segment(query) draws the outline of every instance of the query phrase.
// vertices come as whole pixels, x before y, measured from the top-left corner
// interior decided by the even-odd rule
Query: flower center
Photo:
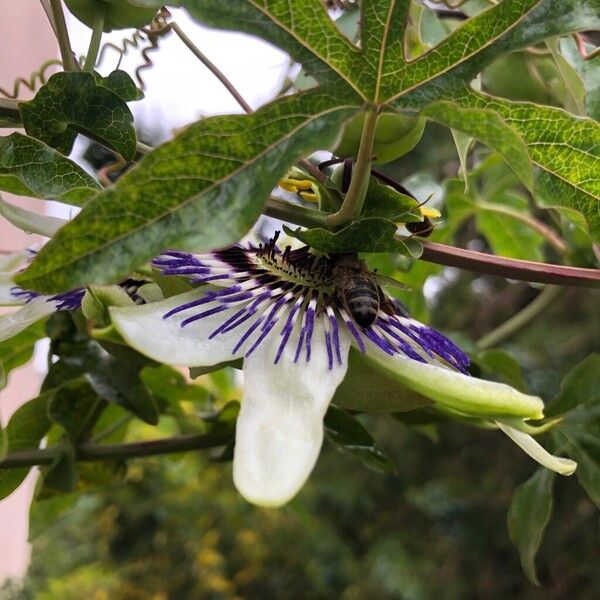
[[[294,250],[288,244],[282,252],[276,245],[278,233],[265,244],[261,244],[255,252],[258,265],[283,280],[328,294],[332,293],[334,284],[333,277],[333,262],[329,257],[312,253],[308,245]]]

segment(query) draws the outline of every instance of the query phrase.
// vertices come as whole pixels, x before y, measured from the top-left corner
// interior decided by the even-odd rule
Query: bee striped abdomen
[[[361,327],[369,327],[376,319],[380,304],[377,286],[372,281],[361,278],[359,279],[353,279],[350,286],[345,290],[344,297],[347,308],[353,320]]]

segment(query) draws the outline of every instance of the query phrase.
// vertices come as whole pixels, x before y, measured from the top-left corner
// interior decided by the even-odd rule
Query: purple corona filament
[[[341,363],[340,333],[343,328],[349,332],[361,352],[366,352],[368,345],[373,344],[389,355],[408,358],[425,363],[439,363],[467,374],[470,359],[444,335],[410,318],[403,304],[390,300],[387,304],[394,307],[392,315],[380,309],[374,322],[366,328],[357,325],[345,309],[335,291],[333,272],[335,257],[317,256],[306,246],[293,250],[288,246],[283,249],[277,247],[277,233],[270,241],[257,247],[237,245],[207,254],[194,255],[178,251],[168,251],[153,260],[153,266],[164,274],[184,277],[199,285],[210,284],[198,299],[176,306],[164,315],[165,320],[183,312],[182,327],[223,311],[223,321],[209,336],[209,340],[239,329],[239,334],[232,346],[232,354],[243,348],[246,356],[252,353],[272,334],[280,337],[273,359],[275,364],[279,363],[295,329],[297,334],[293,349],[294,362],[310,361],[314,344],[324,344],[329,368]],[[323,324],[320,340],[316,334],[315,325],[319,319]]]
[[[77,288],[51,296],[45,296],[35,291],[23,289],[15,286],[10,290],[12,296],[20,300],[23,300],[26,304],[37,298],[44,298],[46,302],[50,302],[55,303],[56,311],[75,311],[81,308],[81,303],[85,294],[85,288]],[[143,304],[144,300],[137,294],[138,288],[149,282],[145,280],[127,279],[118,284],[137,304]]]

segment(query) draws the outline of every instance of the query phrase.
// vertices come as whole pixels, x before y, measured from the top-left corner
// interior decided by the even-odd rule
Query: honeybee
[[[361,327],[366,328],[373,324],[380,309],[390,316],[398,310],[393,303],[383,292],[380,283],[388,284],[408,290],[408,288],[395,280],[370,271],[364,261],[360,260],[356,254],[342,254],[333,256],[332,275],[334,293],[354,322]]]

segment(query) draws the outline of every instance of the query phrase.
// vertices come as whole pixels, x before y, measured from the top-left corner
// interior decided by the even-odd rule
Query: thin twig
[[[74,71],[78,70],[78,66],[75,60],[70,43],[68,33],[60,0],[50,0],[50,4],[55,27],[56,35],[59,46],[64,69],[67,71]]]
[[[84,444],[76,449],[76,460],[84,462],[134,458],[218,447],[225,445],[231,441],[234,434],[232,430],[225,430],[198,435],[194,434],[183,436],[146,441],[117,444]],[[0,470],[50,464],[64,451],[61,445],[42,449],[21,451],[10,453],[0,463]]]
[[[507,340],[524,328],[537,317],[542,314],[551,303],[560,295],[562,288],[558,286],[547,286],[533,301],[512,317],[479,339],[476,344],[479,350],[485,350],[496,346]]]
[[[252,108],[244,99],[224,74],[220,70],[191,40],[181,29],[177,23],[171,22],[169,25],[182,41],[192,52],[218,79],[235,99],[245,112],[249,113],[253,112]]]

